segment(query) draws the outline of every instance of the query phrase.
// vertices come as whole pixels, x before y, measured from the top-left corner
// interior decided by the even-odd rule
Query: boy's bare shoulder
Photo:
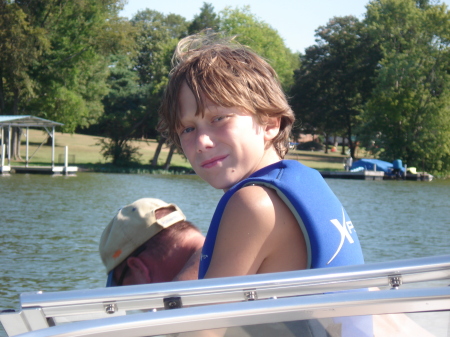
[[[215,277],[241,275],[265,272],[272,272],[296,269],[297,266],[286,265],[283,261],[293,260],[283,257],[293,253],[291,247],[298,247],[298,241],[303,239],[298,225],[295,218],[287,207],[274,190],[263,186],[247,186],[237,191],[230,199],[223,213],[210,266],[206,277]]]
[[[225,209],[222,217],[221,226],[224,229],[234,229],[243,233],[252,233],[253,240],[257,242],[258,238],[265,241],[273,230],[277,220],[277,214],[284,209],[285,205],[273,189],[256,185],[252,185],[242,188],[235,192],[228,202]]]
[[[249,185],[235,192],[233,196],[230,199],[225,209],[225,213],[229,212],[232,214],[236,213],[253,217],[256,219],[260,218],[265,219],[269,215],[275,212],[276,209],[285,207],[285,203],[281,200],[273,189],[259,185]]]
[[[276,241],[281,240],[281,236],[283,236],[290,231],[299,231],[299,224],[286,204],[278,195],[274,189],[259,185],[251,185],[243,188],[236,192],[230,199],[224,211],[224,219],[231,223],[239,223],[240,228],[245,228],[253,232],[257,232],[266,233],[271,239],[276,238]]]

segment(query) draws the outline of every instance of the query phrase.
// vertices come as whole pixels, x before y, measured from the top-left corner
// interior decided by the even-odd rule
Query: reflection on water
[[[180,206],[190,220],[199,225],[202,229],[206,229],[215,204],[223,193],[211,188],[195,176],[170,176],[80,173],[75,177],[36,175],[21,175],[0,176],[0,186],[2,192],[0,227],[0,309],[18,307],[18,293],[33,291],[53,291],[102,287],[105,281],[105,272],[98,253],[98,242],[103,229],[109,222],[119,208],[143,197],[157,197]]]
[[[103,229],[114,215],[118,208],[143,197],[155,197],[178,204],[190,220],[206,232],[212,213],[223,192],[215,190],[195,176],[143,175],[80,173],[74,177],[17,174],[9,176],[0,176],[2,199],[0,205],[0,309],[18,307],[18,293],[41,290],[48,291],[103,287],[105,280],[104,269],[97,251],[99,238]],[[444,254],[450,254],[450,197],[450,181],[417,182],[401,181],[357,181],[337,180],[326,180],[347,209],[361,240],[367,263],[397,259]]]
[[[450,181],[417,182],[413,181],[351,181],[335,179],[327,181],[330,186],[340,199],[351,217],[359,235],[365,256],[366,262],[377,262],[408,258],[446,254],[450,254]]]

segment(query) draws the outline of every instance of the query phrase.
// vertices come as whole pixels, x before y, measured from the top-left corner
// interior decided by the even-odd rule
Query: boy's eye
[[[189,128],[185,128],[181,130],[180,134],[183,134],[192,132],[194,129],[193,127],[187,127]]]
[[[213,122],[217,122],[222,120],[226,118],[228,116],[218,116],[214,118],[213,121]]]

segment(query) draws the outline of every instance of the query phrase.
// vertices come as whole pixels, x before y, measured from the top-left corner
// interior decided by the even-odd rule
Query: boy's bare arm
[[[267,187],[255,186],[247,186],[236,192],[228,203],[224,212],[219,229],[210,266],[205,278],[222,277],[302,269],[306,267],[306,245],[301,231],[295,218],[283,201],[279,198],[275,191]]]

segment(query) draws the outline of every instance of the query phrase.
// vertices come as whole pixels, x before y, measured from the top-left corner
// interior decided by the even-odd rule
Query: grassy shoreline
[[[69,165],[78,166],[80,171],[134,173],[156,173],[185,174],[193,173],[192,169],[188,161],[181,155],[177,153],[173,156],[170,170],[166,171],[162,169],[167,157],[169,151],[168,147],[164,146],[161,152],[158,162],[158,166],[154,167],[150,166],[150,160],[152,159],[157,146],[157,141],[153,139],[141,140],[132,141],[132,145],[138,147],[141,155],[139,164],[127,167],[117,167],[106,161],[100,151],[101,147],[100,142],[101,137],[78,134],[71,134],[55,132],[55,165],[64,165],[65,151],[65,147],[68,146]],[[299,161],[305,165],[316,169],[320,171],[338,171],[343,170],[343,164],[345,156],[337,152],[325,154],[324,152],[303,151],[297,150],[290,150],[285,158]],[[29,165],[34,166],[51,164],[51,146],[44,145],[48,136],[45,131],[32,129],[29,133]],[[25,165],[26,151],[25,139],[22,139],[21,154],[23,161],[11,161],[11,165]]]

